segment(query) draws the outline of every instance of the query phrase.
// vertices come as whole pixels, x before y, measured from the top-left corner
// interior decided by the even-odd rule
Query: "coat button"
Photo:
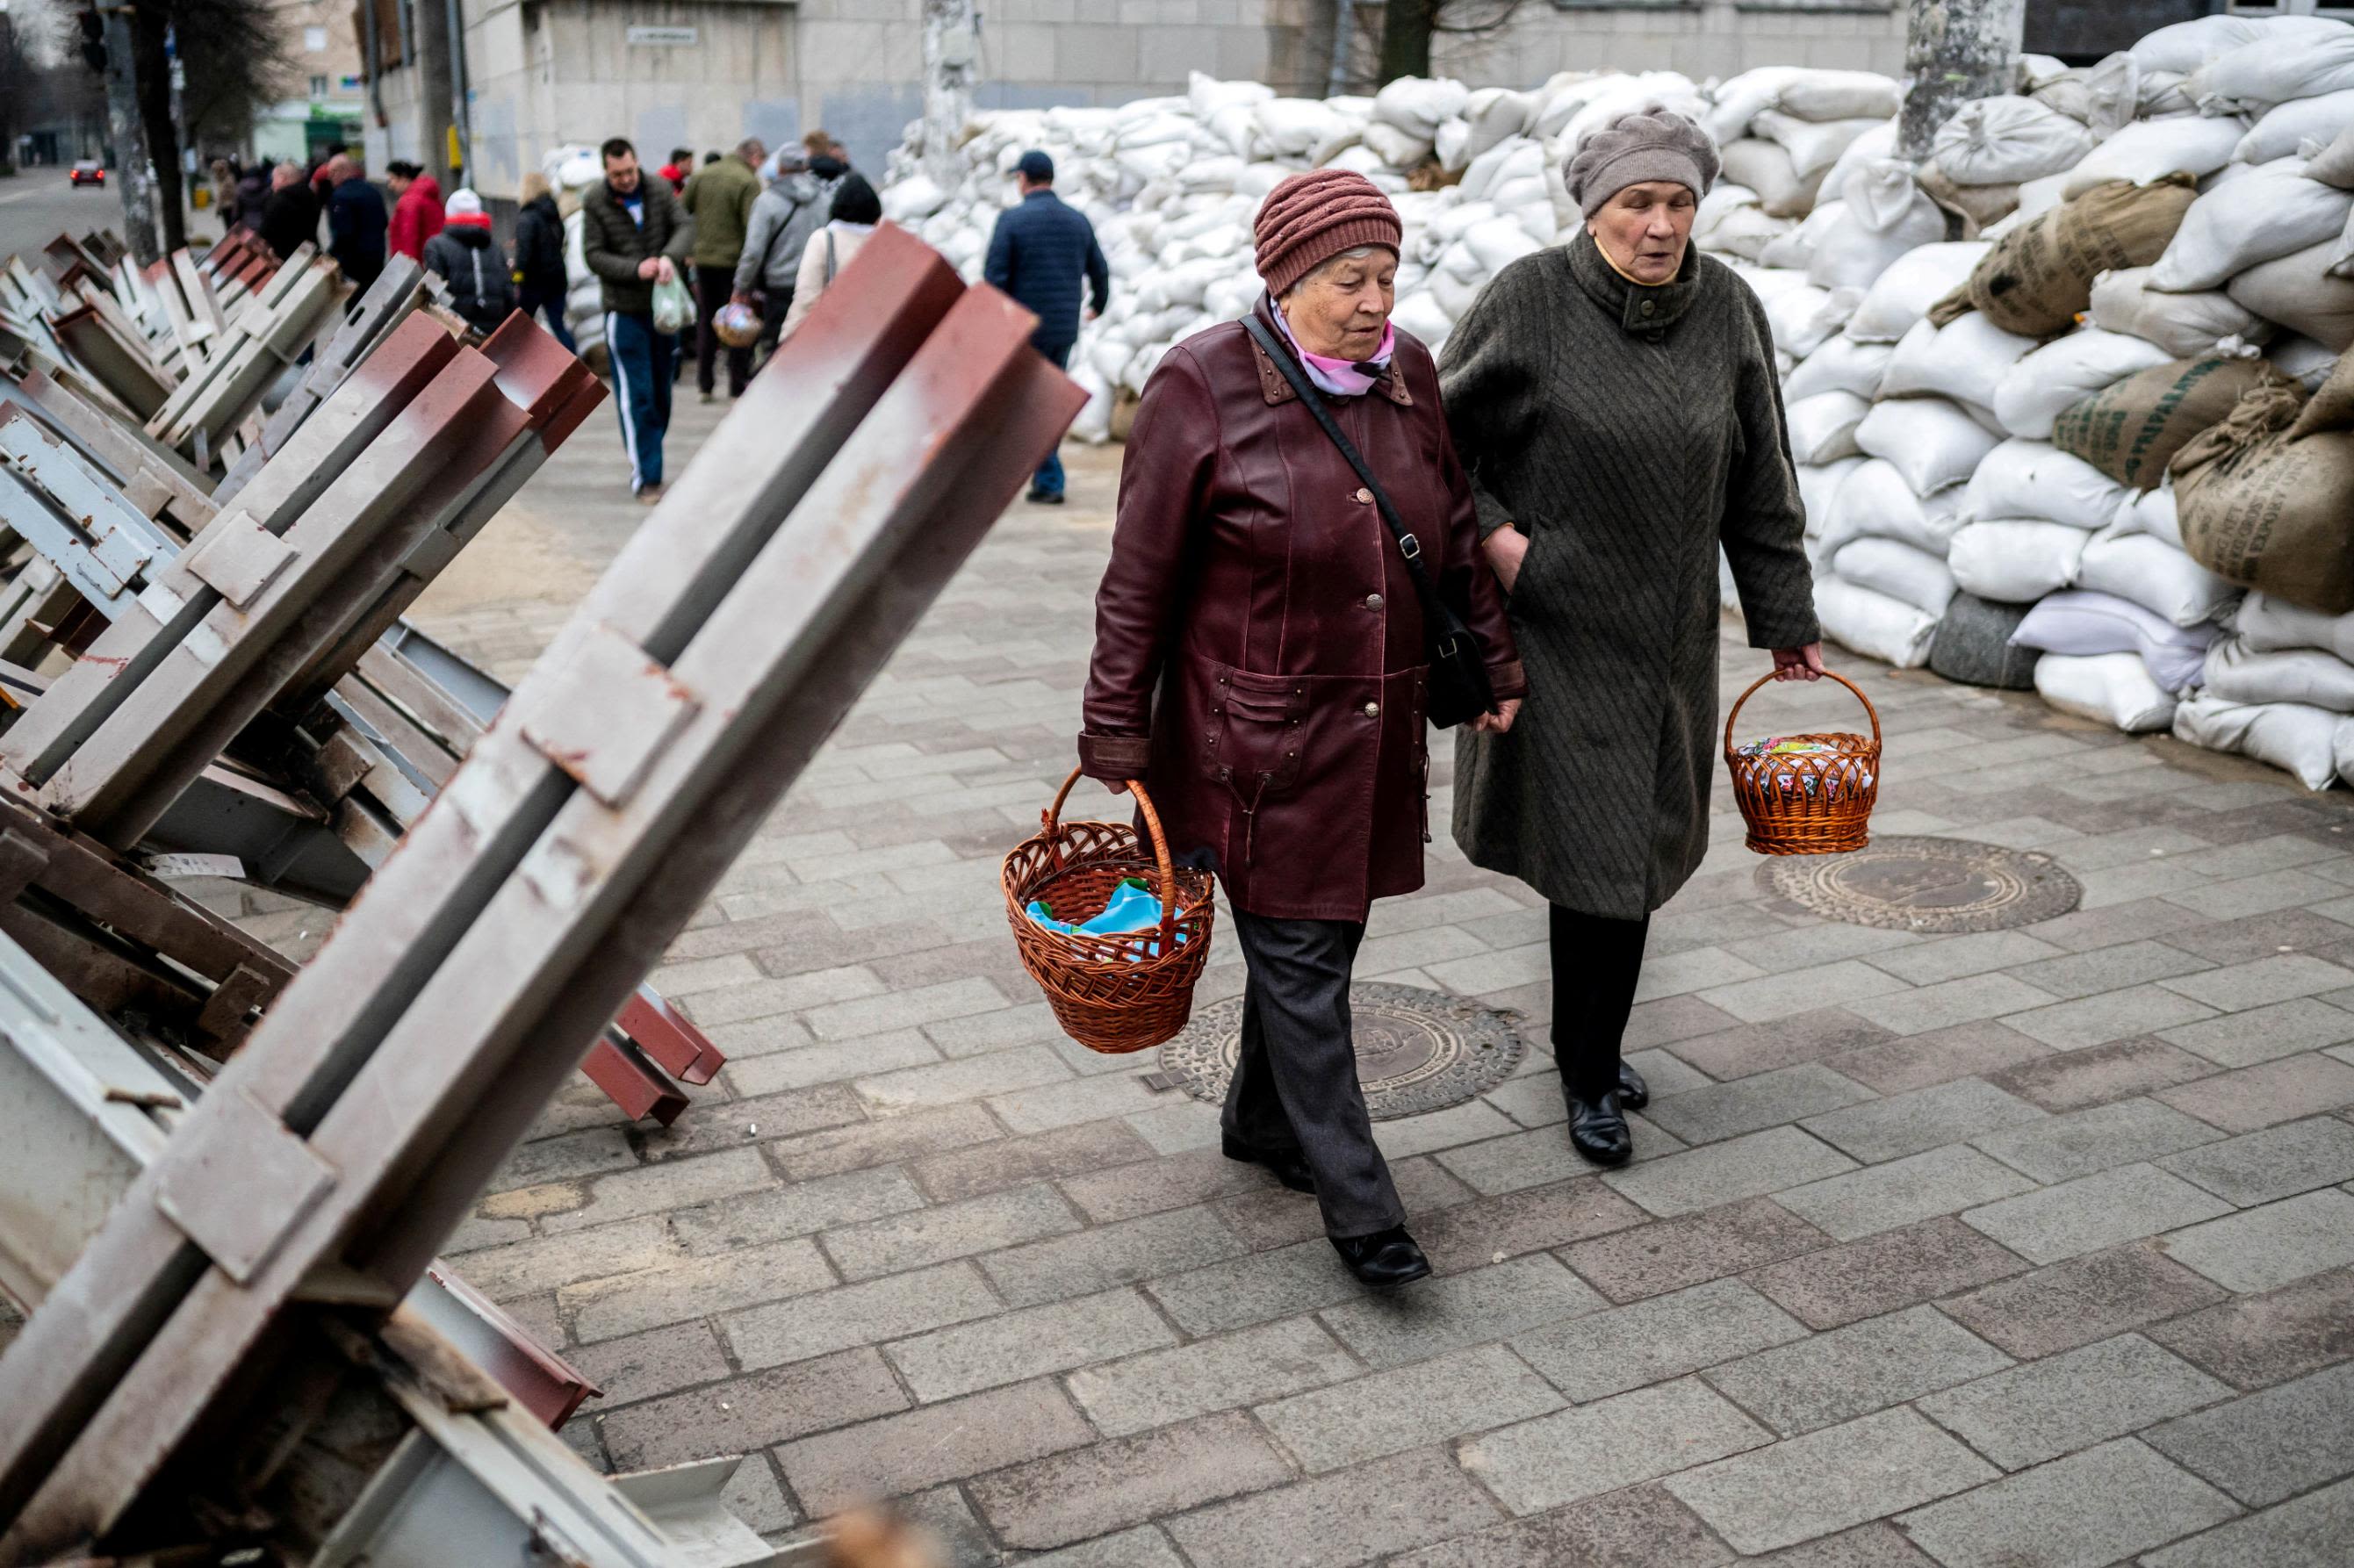
[[[1361,487],[1355,492],[1355,499],[1362,503],[1369,503],[1373,500],[1370,488]]]
[[[1378,717],[1380,711],[1380,705],[1376,702],[1368,702],[1364,706],[1364,712],[1367,717]]]
[[[1368,594],[1363,601],[1366,608],[1371,610],[1379,610],[1383,609],[1385,601],[1383,596],[1378,593]]]
[[[1649,300],[1644,300],[1640,305],[1640,313],[1647,317],[1656,314],[1656,302]]]

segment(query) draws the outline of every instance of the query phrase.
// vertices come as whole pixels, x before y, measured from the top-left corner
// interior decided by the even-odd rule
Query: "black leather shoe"
[[[1027,493],[1025,498],[1029,503],[1036,504],[1061,505],[1065,503],[1066,497],[1063,493],[1033,489]]]
[[[1650,1097],[1647,1084],[1635,1069],[1622,1062],[1618,1071],[1618,1098],[1623,1110],[1634,1111],[1642,1109],[1649,1102]]]
[[[1403,1226],[1397,1226],[1363,1237],[1330,1237],[1332,1245],[1354,1276],[1364,1285],[1379,1287],[1393,1287],[1425,1277],[1432,1272],[1427,1258]]]
[[[1632,1153],[1631,1134],[1622,1114],[1619,1094],[1614,1089],[1589,1102],[1571,1093],[1565,1097],[1569,1113],[1569,1128],[1572,1145],[1584,1159],[1599,1165],[1614,1166],[1625,1163]]]
[[[1233,1160],[1261,1165],[1274,1174],[1282,1185],[1296,1192],[1312,1194],[1315,1191],[1313,1177],[1302,1154],[1298,1150],[1278,1152],[1258,1150],[1230,1136],[1223,1136],[1222,1146],[1225,1156]]]

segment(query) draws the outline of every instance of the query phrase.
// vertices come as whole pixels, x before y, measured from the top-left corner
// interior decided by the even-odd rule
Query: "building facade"
[[[295,91],[256,116],[251,152],[261,160],[303,162],[330,145],[360,143],[365,79],[355,8],[341,0],[281,0],[277,14]]]

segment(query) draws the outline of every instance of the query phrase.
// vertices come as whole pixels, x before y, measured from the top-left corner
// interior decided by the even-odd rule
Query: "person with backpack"
[[[565,311],[569,281],[563,222],[547,176],[535,170],[523,175],[520,189],[520,205],[516,219],[513,276],[516,288],[516,307],[527,316],[545,314],[550,334],[568,352],[578,353],[577,344],[567,328]]]
[[[489,335],[514,311],[514,295],[509,267],[493,242],[491,221],[477,193],[462,188],[448,198],[443,228],[424,244],[423,264],[450,286],[451,308],[481,334]]]
[[[397,161],[387,164],[387,186],[396,197],[389,221],[387,246],[391,254],[407,256],[423,262],[426,243],[440,231],[447,218],[439,181],[414,163]]]
[[[840,272],[868,241],[882,216],[880,199],[865,177],[854,174],[844,175],[832,199],[830,220],[806,242],[792,295],[792,303],[782,324],[785,331],[796,329]]]
[[[732,281],[732,302],[758,305],[763,322],[755,350],[762,362],[773,351],[794,298],[801,260],[809,237],[828,219],[833,186],[817,178],[798,149],[787,148],[777,154],[775,175],[754,204],[742,252]]]

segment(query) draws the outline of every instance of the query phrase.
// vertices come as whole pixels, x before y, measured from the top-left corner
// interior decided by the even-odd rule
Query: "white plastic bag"
[[[2202,748],[2250,757],[2289,772],[2310,790],[2325,789],[2338,779],[2338,736],[2349,722],[2325,710],[2296,704],[2235,705],[2201,695],[2184,700],[2177,709],[2172,730],[2177,738]]]
[[[1938,620],[1910,605],[1837,577],[1825,575],[1816,578],[1815,599],[1819,620],[1826,635],[1850,650],[1900,669],[1918,668],[1925,664]]]
[[[2196,685],[2201,675],[2206,651],[2218,634],[2213,625],[2179,628],[2134,602],[2096,592],[2067,591],[2048,596],[2033,605],[2009,640],[2013,645],[2068,655],[2087,656],[2124,652],[2139,657],[2153,682],[2162,690],[2177,694]]]
[[[2240,600],[2243,589],[2207,570],[2179,547],[2144,532],[2110,530],[2098,535],[2085,546],[2076,582],[2085,589],[2112,594],[2149,609],[2179,626],[2189,627],[2213,620]]]
[[[1859,454],[1853,433],[1872,407],[1865,398],[1846,391],[1832,391],[1787,403],[1786,418],[1795,462],[1806,464],[1822,464]]]
[[[1827,546],[1834,549],[1861,536],[1880,536],[1898,540],[1941,559],[1947,554],[1952,537],[1961,524],[1957,513],[1961,488],[1952,486],[1925,500],[1915,494],[1893,463],[1874,458],[1858,465],[1836,492],[1823,518],[1822,535]]]
[[[2083,656],[2047,653],[2036,662],[2033,678],[2037,691],[2050,705],[2128,733],[2153,733],[2167,730],[2175,719],[2176,699],[2157,686],[2138,656],[2125,653]]]
[[[2202,178],[2229,164],[2243,137],[2238,120],[2187,115],[2130,123],[2104,141],[2065,175],[2061,191],[2069,199],[2099,184],[2118,179],[2147,185],[2178,171]]]
[[[1880,386],[1884,397],[1939,396],[1992,413],[1994,391],[2011,366],[2035,347],[2035,340],[2004,331],[1981,313],[1972,311],[1941,329],[1925,318],[1914,324],[1889,357]],[[1828,345],[1816,358],[1831,352]]]
[[[2170,362],[2166,351],[2144,339],[2094,328],[2083,328],[2024,356],[2006,375],[1996,389],[1994,410],[2002,427],[2013,435],[2037,440],[2048,440],[2058,416],[2081,400],[2137,372]]]
[[[2082,459],[2043,441],[2012,439],[1994,448],[1978,466],[1967,486],[1961,510],[1966,521],[2035,519],[2058,523],[2093,534],[2111,524],[2129,491]]]
[[[2274,325],[2219,291],[2171,293],[2149,287],[2152,268],[2143,267],[2101,272],[2092,285],[2089,314],[2094,324],[2105,330],[2143,338],[2179,358],[2193,358],[2211,353],[2226,337],[2260,344],[2273,336]]]
[[[2083,123],[2029,98],[2009,95],[1968,101],[1935,133],[1932,157],[1949,178],[1961,185],[2017,184],[2062,173],[2080,162],[2096,144],[2092,132]]]
[[[1957,407],[1940,398],[1885,400],[1876,405],[1858,428],[1855,438],[1861,450],[1892,463],[1914,494],[1924,497],[1965,482],[1999,440]]]
[[[2010,604],[2031,603],[2073,584],[2089,535],[2063,524],[2042,521],[1999,520],[1969,523],[1956,532],[1946,559],[1957,583],[1966,590],[1988,599]]]
[[[2219,702],[2240,705],[2293,703],[2342,715],[2354,714],[2354,666],[2315,648],[2261,652],[2249,648],[2243,638],[2233,637],[2217,642],[2207,653],[2202,673],[2204,695]]]
[[[2290,158],[2252,167],[2246,175],[2207,191],[2193,201],[2172,241],[2155,265],[2149,286],[2172,292],[2215,289],[2249,268],[2334,238],[2342,230],[2354,206],[2354,194],[2305,177],[2303,160]]]
[[[1870,401],[1880,394],[1882,377],[1895,350],[1891,344],[1861,343],[1843,334],[1826,341],[1791,373],[1784,384],[1785,398],[1791,403],[1826,392],[1846,391]]]
[[[1956,590],[1955,579],[1945,559],[1893,538],[1867,536],[1851,541],[1840,549],[1831,564],[1840,577],[1904,603],[1931,615],[1942,616]]]
[[[656,282],[652,292],[652,320],[653,330],[658,334],[677,334],[697,321],[695,301],[682,280],[674,275]]]
[[[1980,240],[1924,244],[1891,264],[1873,283],[1845,328],[1847,335],[1861,342],[1896,343],[1928,313],[1929,308],[1964,282],[1992,246]]]

